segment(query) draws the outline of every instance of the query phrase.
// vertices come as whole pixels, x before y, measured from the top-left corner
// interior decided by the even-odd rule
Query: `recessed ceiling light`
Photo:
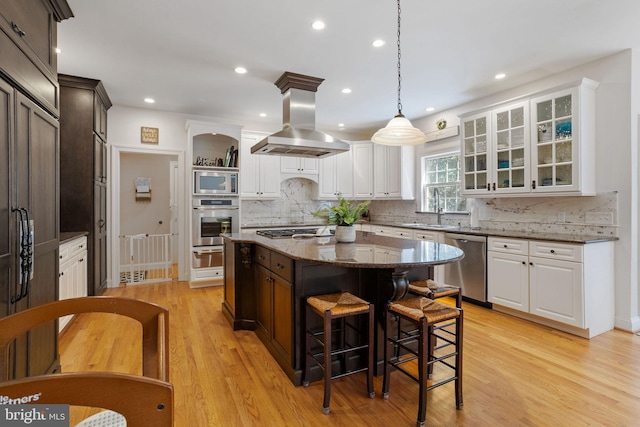
[[[495,75],[495,79],[498,80],[504,79],[506,76],[506,74],[504,73],[499,73]]]
[[[376,47],[380,47],[384,45],[385,45],[386,42],[385,41],[380,39],[377,39],[372,42],[372,46]]]
[[[239,66],[235,68],[234,71],[239,74],[243,74],[247,73],[247,69],[241,66]]]
[[[325,24],[324,22],[320,20],[317,20],[312,23],[312,28],[316,30],[321,30],[325,28]]]
[[[260,113],[259,116],[261,117],[265,117],[268,115],[265,113]]]
[[[345,94],[348,94],[352,92],[353,91],[349,88],[343,88],[341,92]]]
[[[59,54],[62,52],[61,49],[56,47],[55,50],[56,53]]]
[[[426,108],[427,113],[428,112],[431,112],[435,110],[435,108],[433,107],[430,107]]]
[[[151,98],[146,98],[145,97],[144,102],[149,103],[155,103],[155,100]]]

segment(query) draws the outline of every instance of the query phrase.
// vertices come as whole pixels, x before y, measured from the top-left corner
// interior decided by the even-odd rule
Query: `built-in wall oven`
[[[192,221],[192,246],[203,246],[222,245],[223,241],[221,235],[225,233],[239,233],[239,207],[238,198],[193,198]]]
[[[222,233],[239,233],[239,209],[238,198],[193,198],[192,215],[192,268],[197,270],[210,269],[222,269],[224,262]]]

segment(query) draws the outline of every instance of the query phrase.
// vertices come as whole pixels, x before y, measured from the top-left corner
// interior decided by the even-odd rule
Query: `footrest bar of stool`
[[[331,379],[337,379],[342,377],[347,376],[351,374],[362,372],[367,370],[366,366],[365,368],[361,368],[348,371],[338,374],[331,376]]]
[[[441,381],[435,384],[433,384],[427,387],[426,390],[428,391],[437,387],[441,385],[443,385],[456,380],[457,378],[458,377],[454,376]]]

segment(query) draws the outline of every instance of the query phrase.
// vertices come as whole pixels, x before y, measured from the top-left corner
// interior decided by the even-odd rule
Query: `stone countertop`
[[[79,237],[86,236],[90,233],[83,231],[75,231],[73,232],[60,232],[59,241],[60,244],[62,244],[75,239]]]
[[[487,228],[477,228],[450,226],[440,227],[436,225],[400,223],[376,223],[374,224],[414,229],[455,233],[493,237],[521,238],[523,239],[540,240],[583,244],[594,243],[619,240],[614,236],[596,235],[566,234],[560,233],[525,231],[489,229]]]
[[[446,232],[484,236],[497,237],[517,238],[583,244],[620,240],[614,236],[560,233],[508,230],[504,230],[485,228],[477,228],[450,226],[440,227],[436,225],[415,223],[417,224],[391,222],[369,221],[361,223],[364,224],[399,227],[418,230],[422,230]],[[273,226],[267,224],[246,226],[241,228],[254,230],[259,229],[295,228],[314,227],[322,227],[326,224],[297,223]]]
[[[461,259],[464,255],[463,251],[453,246],[432,242],[401,239],[383,236],[378,236],[372,233],[357,231],[355,243],[338,243],[334,237],[321,237],[273,239],[258,235],[247,233],[236,233],[223,235],[224,240],[236,243],[247,243],[258,244],[299,261],[343,267],[372,268],[412,268],[443,264]]]

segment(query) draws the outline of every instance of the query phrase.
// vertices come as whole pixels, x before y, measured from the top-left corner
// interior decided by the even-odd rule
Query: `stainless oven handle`
[[[219,248],[221,249],[214,249],[198,251],[194,251],[195,254],[198,255],[210,254],[215,253],[219,253],[223,252],[223,248]]]
[[[238,210],[238,207],[232,207],[226,206],[224,207],[195,207],[192,209],[197,210],[209,211],[212,210]]]

